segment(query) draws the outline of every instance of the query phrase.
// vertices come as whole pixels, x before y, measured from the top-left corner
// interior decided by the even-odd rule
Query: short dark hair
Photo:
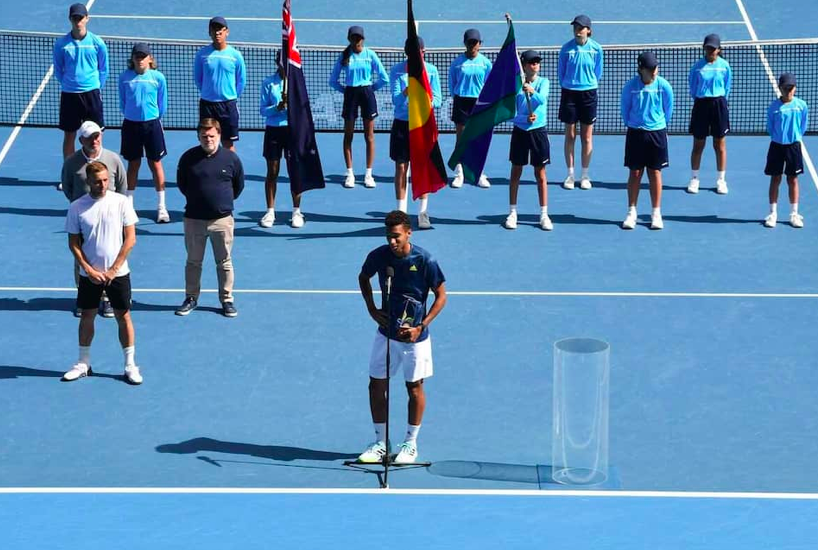
[[[409,216],[404,212],[400,210],[393,210],[386,215],[385,222],[385,227],[390,228],[396,226],[401,225],[408,229],[411,229],[411,222]]]
[[[108,167],[104,163],[100,161],[92,161],[86,165],[85,170],[86,176],[88,179],[95,178],[97,174],[108,171]]]
[[[197,128],[197,135],[200,135],[203,130],[205,131],[214,127],[218,133],[221,134],[221,126],[218,120],[211,118],[204,118],[199,121]]]

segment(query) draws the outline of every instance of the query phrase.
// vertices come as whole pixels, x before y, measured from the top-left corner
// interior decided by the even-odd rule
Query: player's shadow
[[[686,223],[728,224],[750,224],[763,225],[763,220],[759,219],[742,219],[722,217],[715,215],[693,216],[671,215],[663,215],[663,219],[667,221],[674,221]],[[649,221],[650,217],[640,216],[640,220]]]
[[[570,214],[548,214],[555,226],[555,230],[557,225],[613,225],[618,226],[620,222],[613,220],[607,220],[581,217]],[[518,214],[518,226],[523,225],[535,227],[539,229],[539,214]],[[477,217],[484,223],[500,226],[502,227],[505,220],[508,214],[500,215],[483,215]]]
[[[140,219],[140,224],[145,225],[149,225],[149,222],[153,222],[154,225],[166,225],[164,224],[160,224],[156,222],[156,216],[157,212],[156,209],[140,209],[135,211]],[[169,223],[183,222],[184,211],[168,210],[170,221]]]
[[[323,223],[357,223],[355,224],[368,223],[377,224],[381,229],[383,226],[383,220],[385,213],[379,218],[351,216],[344,216],[318,213],[305,210],[303,212],[308,225],[310,222]],[[260,211],[243,211],[237,213],[236,222],[253,222],[257,223],[266,212]],[[284,226],[289,226],[289,221],[292,216],[292,210],[280,210],[276,209],[276,221],[272,230]],[[264,229],[265,234],[269,233],[272,229]],[[306,229],[309,230],[309,224]]]
[[[52,311],[73,312],[76,307],[76,302],[75,298],[35,298],[28,300],[24,300],[17,298],[0,298],[0,311]],[[132,303],[131,311],[147,311],[152,312],[163,311],[172,312],[176,310],[177,305],[169,304],[149,304],[135,300]],[[196,310],[209,311],[221,314],[221,309],[213,307],[201,306]]]
[[[0,207],[0,214],[43,217],[54,217],[65,218],[67,214],[67,209],[28,208],[8,207],[2,206],[4,207]]]
[[[0,365],[0,380],[5,380],[32,377],[53,378],[62,379],[65,371],[59,371],[39,369],[27,367],[3,365]],[[113,375],[115,374],[99,373],[95,371],[90,378],[103,378],[126,382],[125,378],[123,374]]]
[[[39,181],[23,180],[16,178],[0,177],[0,186],[30,187],[51,187],[56,189],[58,182],[49,182]]]
[[[290,462],[299,460],[322,461],[348,460],[357,458],[357,454],[342,453],[287,446],[263,445],[235,442],[222,441],[205,437],[198,437],[178,443],[163,444],[156,447],[156,451],[160,453],[183,454],[193,454],[203,452],[213,452],[262,458],[268,460]],[[196,458],[218,466],[219,461],[203,457]]]

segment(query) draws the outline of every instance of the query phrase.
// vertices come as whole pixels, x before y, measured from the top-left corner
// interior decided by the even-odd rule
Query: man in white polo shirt
[[[134,329],[130,314],[131,300],[131,287],[127,257],[135,243],[135,226],[138,220],[135,211],[126,197],[117,193],[108,192],[109,172],[105,164],[98,161],[92,161],[85,168],[89,190],[88,194],[71,203],[66,220],[66,230],[69,235],[69,247],[80,268],[80,279],[78,287],[77,305],[82,311],[79,328],[79,361],[62,377],[67,382],[91,375],[90,349],[94,334],[94,322],[100,298],[104,290],[109,297],[119,328],[119,337],[125,360],[124,374],[127,381],[132,384],[142,384],[142,377],[135,363]]]

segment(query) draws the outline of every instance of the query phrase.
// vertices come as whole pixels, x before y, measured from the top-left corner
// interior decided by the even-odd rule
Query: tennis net
[[[797,95],[811,105],[818,105],[818,39],[792,41],[728,42],[723,43],[723,55],[733,67],[732,92],[728,100],[733,134],[766,134],[766,109],[775,96],[774,82],[780,72],[793,72],[798,78]],[[0,50],[5,55],[0,67],[0,125],[21,125],[39,127],[56,127],[58,123],[60,90],[51,70],[53,43],[61,34],[1,31]],[[641,51],[649,50],[656,53],[660,63],[659,74],[669,81],[675,92],[674,116],[668,129],[673,134],[686,134],[692,102],[688,90],[688,72],[702,54],[700,43],[615,46],[605,46],[605,70],[599,91],[598,118],[594,132],[605,134],[622,134],[625,129],[619,116],[620,92],[625,82],[636,74],[636,58]],[[168,85],[168,110],[163,119],[165,129],[192,129],[198,121],[198,93],[193,80],[193,61],[196,52],[204,43],[192,41],[149,40],[160,70],[166,77]],[[341,48],[301,46],[302,60],[317,131],[336,132],[343,130],[342,110],[343,96],[329,88],[328,77]],[[257,111],[261,83],[274,69],[279,44],[230,43],[242,52],[247,65],[248,84],[239,101],[242,130],[264,130],[264,121]],[[109,49],[110,74],[102,93],[107,127],[119,127],[123,121],[118,107],[117,76],[126,66],[133,43],[144,39],[120,37],[103,37]],[[455,127],[449,119],[452,101],[447,80],[448,68],[461,49],[427,49],[425,59],[439,69],[444,102],[437,112],[438,128],[443,132],[453,132]],[[548,104],[548,131],[559,134],[564,130],[558,119],[559,87],[557,80],[558,47],[534,48],[542,54],[541,75],[549,78],[551,91]],[[394,115],[387,87],[376,92],[380,114],[376,121],[376,131],[388,132]],[[387,70],[405,59],[402,49],[375,48]],[[818,117],[813,116],[809,122],[808,133],[818,133]],[[486,48],[480,51],[493,60],[499,49]],[[511,124],[507,122],[496,129],[500,132],[510,132]]]

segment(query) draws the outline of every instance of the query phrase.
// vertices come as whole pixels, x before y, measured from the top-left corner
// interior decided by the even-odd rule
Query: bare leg
[[[66,159],[75,153],[75,147],[76,131],[72,132],[67,132],[67,130],[64,134],[63,147],[62,146],[64,160]]]
[[[538,189],[538,195],[540,207],[544,207],[548,205],[547,198],[547,184],[546,165],[541,165],[534,168],[535,177]]]
[[[690,160],[692,170],[699,170],[703,153],[706,143],[706,139],[698,139],[694,138],[693,143],[691,154],[691,162]],[[714,141],[714,148],[715,146],[715,139]]]
[[[660,208],[661,204],[662,186],[662,175],[660,170],[647,169],[650,191],[651,201],[653,209]]]
[[[509,205],[516,205],[517,203],[519,183],[520,181],[523,169],[523,166],[519,165],[512,165],[511,170],[510,176],[509,191]]]
[[[769,200],[769,204],[777,204],[778,200],[779,192],[779,188],[782,178],[781,174],[775,176],[771,176],[770,181],[769,194],[768,192]]]
[[[347,170],[352,168],[352,144],[354,132],[354,128],[355,120],[346,120],[344,127],[343,150],[344,158]]]
[[[725,171],[726,169],[727,156],[726,141],[726,137],[722,137],[720,138],[713,138],[713,147],[715,152],[717,169],[719,171]]]
[[[581,141],[581,158],[582,168],[585,169],[589,168],[593,150],[593,125],[591,125],[580,123]]]
[[[566,166],[569,170],[574,168],[574,157],[576,133],[576,124],[565,124],[564,154]]]
[[[97,312],[97,308],[92,309],[83,309],[79,324],[78,337],[79,345],[86,347],[91,345],[95,332],[94,323]]]
[[[423,379],[416,382],[407,382],[406,385],[409,397],[408,408],[408,424],[415,426],[421,425],[426,403],[425,394],[423,384]]]
[[[127,189],[132,192],[136,189],[138,181],[138,175],[141,164],[141,159],[136,159],[128,161],[127,172]]]
[[[373,165],[375,156],[375,144],[374,127],[375,123],[374,118],[370,120],[364,120],[363,122],[366,146],[366,168],[371,169]]]
[[[788,190],[789,200],[790,204],[797,204],[799,201],[799,189],[798,180],[796,176],[787,176]]]
[[[277,188],[277,180],[280,168],[280,159],[272,160],[266,160],[267,166],[267,171],[265,179],[265,193],[267,208],[270,209],[274,208]]]
[[[386,393],[388,382],[386,379],[377,379],[370,377],[369,390],[369,397],[371,414],[373,423],[379,424],[387,422],[386,410],[387,408]]]
[[[628,198],[628,207],[634,207],[637,205],[641,181],[644,169],[639,169],[637,170],[630,170],[627,184]]]
[[[161,160],[154,161],[149,159],[148,161],[148,165],[153,177],[154,185],[155,189],[157,192],[165,190],[165,176],[163,166]]]
[[[116,310],[115,308],[114,312],[118,325],[118,331],[120,344],[124,348],[133,346],[135,343],[135,334],[130,312],[126,310]]]
[[[402,200],[407,198],[407,171],[409,163],[403,163],[395,162],[395,176],[394,180],[395,190],[395,196],[397,200]]]

